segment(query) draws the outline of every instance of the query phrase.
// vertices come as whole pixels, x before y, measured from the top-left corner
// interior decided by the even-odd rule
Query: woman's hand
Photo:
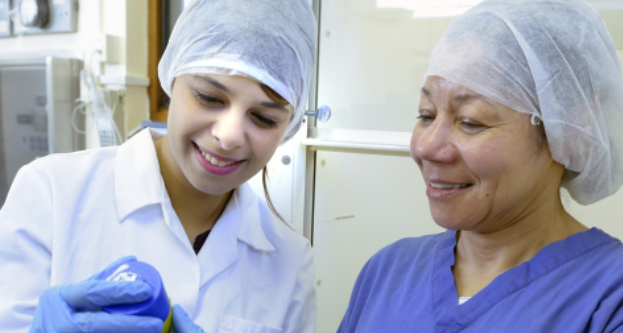
[[[102,311],[101,307],[110,305],[138,303],[147,300],[153,292],[150,286],[142,282],[128,282],[104,281],[98,280],[100,273],[86,280],[75,284],[56,286],[45,291],[40,298],[34,317],[30,332],[45,333],[103,332],[160,333],[163,328],[163,321],[157,318],[151,317],[110,314]],[[136,260],[134,257],[124,257],[109,266],[117,265],[121,263]]]
[[[190,318],[186,312],[180,306],[176,304],[173,308],[172,324],[173,328],[172,332],[177,333],[205,333],[203,329],[195,324]]]

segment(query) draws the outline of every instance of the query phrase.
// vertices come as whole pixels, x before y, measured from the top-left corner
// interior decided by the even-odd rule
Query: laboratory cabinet
[[[81,60],[49,57],[27,59],[0,59],[0,206],[4,204],[8,191],[15,176],[21,167],[37,158],[53,153],[63,153],[84,149],[84,136],[78,132],[84,129],[84,118],[81,112],[74,113],[75,104],[80,95],[79,75],[82,64]]]

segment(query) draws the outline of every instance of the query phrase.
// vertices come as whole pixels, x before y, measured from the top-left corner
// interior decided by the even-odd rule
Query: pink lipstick
[[[230,158],[226,158],[213,153],[200,147],[197,145],[195,145],[195,154],[198,161],[201,166],[208,172],[217,175],[226,175],[235,171],[241,164],[245,160],[238,160]],[[218,162],[219,165],[215,165],[214,162]]]

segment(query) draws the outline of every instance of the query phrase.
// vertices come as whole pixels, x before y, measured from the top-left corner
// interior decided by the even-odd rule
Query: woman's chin
[[[434,219],[436,224],[441,227],[445,229],[458,231],[463,229],[461,225],[453,222],[453,221],[442,220],[438,219]]]
[[[239,184],[235,184],[231,182],[208,182],[204,181],[200,181],[192,185],[197,189],[197,190],[206,194],[216,196],[222,195],[227,193],[241,185]]]
[[[473,223],[466,219],[465,214],[454,214],[447,212],[432,212],[432,217],[436,224],[445,229],[454,230],[468,230],[473,227]]]

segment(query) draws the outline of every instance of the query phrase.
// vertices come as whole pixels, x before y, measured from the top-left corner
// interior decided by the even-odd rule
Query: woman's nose
[[[234,110],[230,110],[222,113],[212,128],[212,135],[223,150],[232,150],[243,145],[245,139],[244,120],[244,115]]]
[[[446,123],[441,119],[437,118],[429,126],[416,125],[411,140],[410,147],[411,155],[416,161],[421,160],[429,161],[450,163],[457,157],[458,153],[457,149],[451,139],[451,125]]]

